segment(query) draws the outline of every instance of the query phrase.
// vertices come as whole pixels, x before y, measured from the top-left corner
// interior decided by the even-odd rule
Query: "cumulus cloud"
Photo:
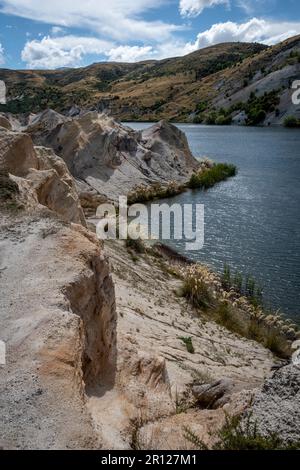
[[[4,49],[1,43],[0,44],[0,65],[3,65],[5,62],[5,57],[4,53],[5,55]]]
[[[190,17],[197,16],[202,13],[204,9],[209,7],[213,7],[217,5],[224,4],[228,5],[229,4],[229,0],[180,0],[179,7],[181,15]]]
[[[279,23],[256,18],[253,18],[244,23],[227,22],[215,24],[209,29],[198,34],[196,41],[192,46],[194,50],[224,42],[258,42],[270,45],[274,44],[297,34],[300,32],[300,22],[283,22]]]
[[[135,62],[150,59],[160,59],[188,54],[196,49],[195,43],[185,43],[182,41],[172,41],[159,44],[154,47],[153,45],[138,46],[134,45],[121,45],[91,37],[80,37],[69,35],[52,37],[48,36],[44,37],[40,40],[33,40],[27,41],[21,55],[23,61],[26,62],[27,67],[33,69],[53,69],[63,67],[76,67],[82,65],[82,61],[87,54],[98,54],[102,59],[115,62]]]
[[[61,35],[62,31],[57,29],[52,32],[57,34],[51,37],[47,35],[41,39],[29,40],[26,43],[22,52],[22,59],[29,68],[53,68],[77,66],[81,65],[85,56],[89,54],[95,54],[100,56],[99,60],[104,59],[117,62],[134,62],[149,59],[161,59],[169,57],[180,56],[187,54],[196,50],[223,42],[258,42],[270,45],[300,33],[300,22],[275,22],[257,18],[253,18],[243,23],[228,22],[215,24],[211,28],[199,33],[195,40],[187,43],[182,40],[172,38],[161,43],[151,43],[141,45],[121,44],[115,41],[102,40],[96,37],[83,37],[71,35]],[[3,48],[0,48],[0,62],[4,55]]]
[[[155,51],[154,51],[152,46],[118,46],[105,53],[109,61],[118,62],[133,62],[140,61],[151,58],[155,55]]]
[[[173,32],[182,28],[180,26],[161,21],[146,21],[141,16],[150,9],[158,8],[169,0],[136,0],[132,1],[124,0],[110,0],[108,5],[107,0],[90,0],[87,2],[80,0],[52,0],[48,2],[42,2],[39,0],[1,0],[0,11],[7,14],[10,14],[62,27],[77,27],[86,28],[110,38],[121,41],[132,40],[144,40],[163,41],[170,37]]]
[[[43,38],[40,40],[33,40],[26,43],[21,55],[22,59],[26,63],[29,68],[49,68],[47,69],[63,67],[78,66],[85,54],[102,54],[112,48],[112,43],[95,38],[71,36],[62,36],[53,38],[48,36]]]

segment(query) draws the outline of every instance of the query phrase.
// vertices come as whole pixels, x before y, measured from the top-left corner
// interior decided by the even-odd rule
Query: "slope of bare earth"
[[[226,411],[234,414],[242,411],[250,402],[255,388],[260,386],[269,374],[274,361],[272,354],[257,343],[237,336],[196,313],[176,292],[182,283],[168,272],[159,259],[146,254],[132,256],[121,242],[105,242],[105,250],[110,259],[115,283],[118,321],[117,326],[117,367],[114,386],[110,389],[91,384],[88,390],[88,406],[97,428],[104,430],[105,445],[110,448],[128,448],[132,445],[148,449],[166,448],[177,449],[189,446],[183,435],[183,425],[189,425],[209,444],[211,440],[208,431],[217,430],[223,425]],[[190,386],[198,381],[229,379],[233,385],[227,404],[215,410],[194,409]],[[191,337],[196,351],[191,355],[180,338]]]

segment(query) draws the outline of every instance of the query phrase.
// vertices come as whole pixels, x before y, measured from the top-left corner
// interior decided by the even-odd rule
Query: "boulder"
[[[0,114],[0,127],[2,127],[8,130],[11,130],[12,128],[10,121],[4,116],[5,115]]]
[[[26,176],[30,169],[34,168],[38,169],[38,159],[31,139],[29,135],[22,133],[10,131],[0,127],[0,168],[16,176]]]
[[[196,385],[192,388],[192,392],[197,402],[197,404],[203,408],[212,409],[216,409],[221,407],[225,405],[229,400],[234,388],[234,385],[232,381],[228,379],[222,379],[217,381],[210,384]]]
[[[29,173],[28,178],[31,182],[34,189],[36,191],[39,203],[46,206],[60,215],[66,220],[75,223],[86,225],[85,218],[80,203],[78,194],[76,188],[75,182],[63,160],[55,155],[51,149],[40,147],[36,147],[36,151],[38,159],[38,170],[33,170]]]
[[[256,396],[249,412],[252,421],[257,427],[258,432],[264,435],[268,435],[275,432],[285,442],[300,442],[300,365],[289,365],[277,370],[271,378],[266,381],[262,389]]]

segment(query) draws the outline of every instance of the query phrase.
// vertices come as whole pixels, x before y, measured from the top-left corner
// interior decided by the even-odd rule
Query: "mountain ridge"
[[[157,121],[162,119],[184,122],[205,122],[212,112],[216,113],[215,122],[226,123],[233,119],[236,123],[241,112],[247,114],[246,105],[253,90],[256,94],[276,92],[277,98],[266,105],[260,123],[282,124],[287,114],[291,112],[291,103],[289,90],[292,81],[300,76],[300,36],[296,36],[273,46],[267,46],[255,43],[223,43],[199,50],[185,56],[165,59],[157,61],[152,60],[133,63],[102,62],[76,69],[50,70],[0,70],[0,79],[7,83],[8,103],[0,109],[5,112],[20,113],[38,112],[50,107],[62,113],[79,112],[75,107],[105,112],[120,120],[127,121]],[[218,112],[225,107],[225,120]],[[244,116],[240,123],[247,123],[248,116]],[[240,102],[244,103],[242,107],[235,106]],[[262,103],[254,103],[259,107]],[[232,104],[236,107],[231,110]]]

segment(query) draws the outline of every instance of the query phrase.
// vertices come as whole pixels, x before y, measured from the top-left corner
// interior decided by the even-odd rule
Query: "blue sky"
[[[51,68],[84,66],[97,61],[125,61],[132,62],[147,59],[158,59],[186,54],[195,50],[221,42],[231,41],[262,42],[268,44],[273,44],[290,36],[300,33],[300,15],[299,0],[121,0],[51,0],[46,3],[39,0],[0,0],[0,62],[2,67],[11,68]]]

